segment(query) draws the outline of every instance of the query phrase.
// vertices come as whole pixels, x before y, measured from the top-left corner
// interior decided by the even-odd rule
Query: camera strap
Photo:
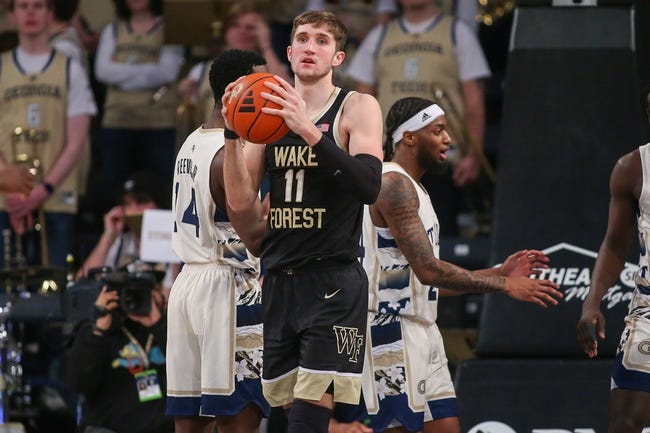
[[[126,327],[122,326],[122,330],[127,337],[137,350],[142,360],[144,369],[147,369],[149,366],[149,359],[148,354],[151,349],[153,343],[154,337],[153,333],[149,333],[145,347],[143,348],[139,341],[134,337],[132,333],[126,329]]]

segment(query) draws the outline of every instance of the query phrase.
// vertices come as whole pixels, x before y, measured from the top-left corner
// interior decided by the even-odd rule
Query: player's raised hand
[[[224,93],[221,99],[222,108],[221,110],[221,114],[225,124],[226,128],[232,129],[232,125],[228,124],[228,112],[227,107],[229,104],[232,90],[235,85],[236,81],[235,81],[228,84],[225,89]]]
[[[598,338],[603,339],[605,338],[605,320],[600,308],[586,308],[584,303],[582,314],[577,326],[577,338],[578,342],[589,357],[594,359],[598,354]]]
[[[563,298],[563,294],[558,290],[559,285],[549,280],[539,280],[521,276],[517,277],[506,277],[505,288],[505,293],[512,298],[521,301],[534,303],[544,308],[550,305],[557,305],[557,299]]]
[[[306,109],[306,103],[295,88],[288,82],[276,74],[275,77],[281,86],[269,81],[265,83],[267,87],[276,93],[261,92],[261,96],[280,105],[283,108],[279,109],[267,107],[262,107],[262,112],[283,117],[288,127],[297,134],[302,136],[306,128],[314,127],[312,120],[307,114]]]
[[[536,250],[530,250],[526,249],[517,252],[509,256],[500,267],[500,274],[504,276],[512,276],[510,277],[522,276],[539,275],[542,271],[544,269],[548,268],[549,258],[542,251]]]

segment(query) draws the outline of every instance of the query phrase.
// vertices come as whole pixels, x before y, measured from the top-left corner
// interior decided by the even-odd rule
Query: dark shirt
[[[93,334],[92,323],[86,323],[79,328],[75,336],[69,355],[69,379],[74,390],[85,396],[82,419],[82,426],[100,426],[122,433],[165,433],[174,431],[172,418],[165,416],[166,370],[165,365],[166,329],[165,317],[149,328],[127,318],[124,321],[124,326],[146,351],[148,336],[153,335],[152,343],[148,352],[149,366],[145,368],[138,351],[125,332],[118,326],[101,336]],[[162,398],[144,402],[140,402],[134,374],[143,371],[152,369],[156,371]]]
[[[271,207],[261,253],[265,269],[272,270],[296,268],[324,259],[335,262],[350,263],[358,258],[363,206],[346,186],[337,181],[338,171],[319,164],[318,156],[299,135],[291,132],[283,138],[266,146],[265,154],[266,166],[270,181]],[[334,130],[347,92],[341,91],[315,123],[324,134],[334,142]]]

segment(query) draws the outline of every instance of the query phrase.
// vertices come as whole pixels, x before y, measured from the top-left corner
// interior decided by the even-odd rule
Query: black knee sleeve
[[[291,409],[288,416],[288,422],[287,433],[328,433],[329,423],[331,413],[330,409],[301,400],[295,400],[292,405]]]

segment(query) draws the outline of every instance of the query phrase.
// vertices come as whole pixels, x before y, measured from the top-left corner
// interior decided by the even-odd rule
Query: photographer
[[[173,432],[173,420],[165,416],[166,362],[165,358],[166,336],[166,321],[165,298],[152,272],[119,273],[120,279],[111,279],[109,274],[93,306],[93,319],[82,324],[76,332],[69,355],[69,377],[73,390],[82,394],[85,398],[82,410],[81,433],[164,433]]]

